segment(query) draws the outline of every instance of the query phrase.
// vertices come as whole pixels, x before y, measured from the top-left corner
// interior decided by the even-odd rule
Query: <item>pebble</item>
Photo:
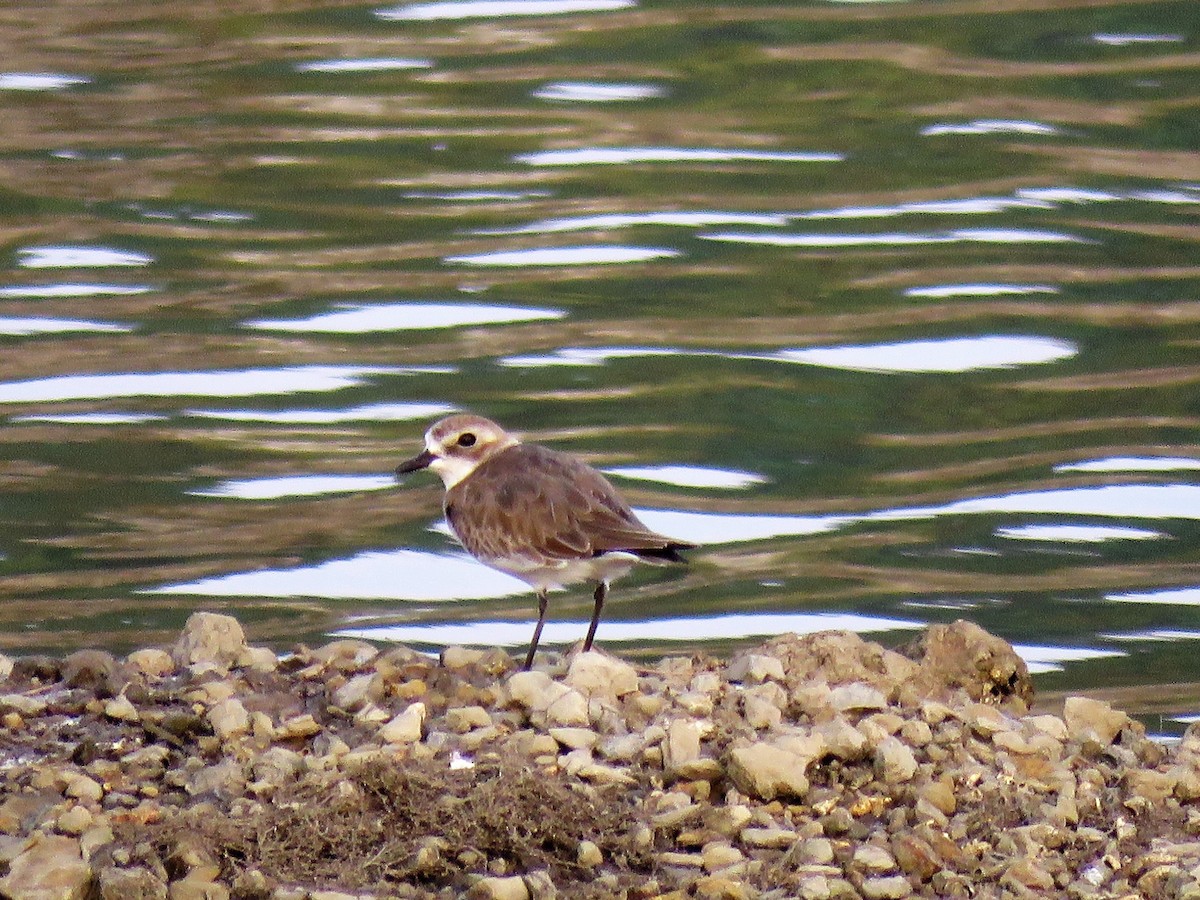
[[[226,670],[237,664],[246,647],[244,632],[237,620],[229,616],[204,612],[195,612],[188,617],[182,633],[172,649],[171,655],[175,665],[209,667],[219,670]]]
[[[418,702],[412,704],[380,728],[379,733],[380,738],[387,743],[414,743],[421,740],[423,732],[423,726],[428,711],[424,703]]]

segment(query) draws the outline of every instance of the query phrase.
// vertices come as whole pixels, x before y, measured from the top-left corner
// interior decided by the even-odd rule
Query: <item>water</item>
[[[967,617],[1017,643],[1046,690],[1121,690],[1125,707],[1171,717],[1200,711],[1199,401],[1200,165],[1196,103],[1200,6],[1178,2],[892,3],[499,2],[179,5],[11,3],[0,24],[7,55],[0,78],[3,252],[0,256],[0,650],[15,653],[166,642],[196,607],[237,613],[255,640],[282,646],[352,633],[435,648],[449,641],[523,647],[532,629],[533,602],[520,584],[458,555],[440,525],[440,487],[429,477],[391,478],[430,421],[454,409],[474,410],[606,469],[652,526],[703,545],[687,569],[641,570],[615,586],[598,640],[629,655],[731,649],[782,631],[846,626],[897,644],[923,624]],[[544,643],[567,644],[584,634],[591,596],[579,590],[555,597]]]

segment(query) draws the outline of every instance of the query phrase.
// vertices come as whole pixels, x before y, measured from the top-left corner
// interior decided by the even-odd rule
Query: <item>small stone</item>
[[[852,857],[854,864],[861,869],[875,873],[881,873],[893,871],[897,868],[896,860],[888,850],[873,844],[864,844],[855,850]]]
[[[880,777],[889,785],[897,785],[907,783],[917,771],[918,764],[911,749],[894,736],[888,736],[877,746],[875,754],[875,768]]]
[[[379,733],[381,739],[387,743],[415,743],[421,740],[427,709],[424,703],[418,702],[409,705],[406,709],[397,715],[389,722],[381,727]]]
[[[598,845],[588,839],[580,842],[577,848],[577,860],[578,864],[586,868],[593,869],[599,866],[603,863],[603,855]]]
[[[205,612],[192,613],[187,620],[182,633],[172,650],[172,658],[177,665],[208,667],[225,670],[237,664],[239,658],[247,647],[242,627],[233,617]]]
[[[476,728],[490,727],[493,723],[492,717],[485,708],[477,705],[472,706],[447,708],[445,715],[446,726],[450,731],[461,734]]]
[[[829,700],[830,706],[838,712],[876,710],[887,708],[887,699],[880,690],[862,682],[853,682],[848,684],[840,685],[832,689]]]
[[[78,840],[69,836],[35,834],[9,863],[7,872],[0,880],[0,895],[18,900],[84,900],[91,878],[91,868],[81,855]]]
[[[745,859],[741,851],[727,842],[721,841],[714,841],[704,845],[701,851],[704,869],[711,873],[741,862]]]
[[[379,650],[368,642],[355,639],[336,639],[311,652],[315,661],[325,667],[337,671],[347,673],[360,670],[379,656]]]
[[[33,718],[42,714],[47,706],[46,702],[40,698],[27,696],[20,694],[7,694],[0,696],[0,711],[14,711],[26,718]]]
[[[564,683],[586,697],[619,698],[637,691],[639,687],[637,671],[630,665],[622,660],[596,650],[580,653],[572,658]]]
[[[92,813],[85,806],[75,805],[58,816],[55,823],[56,829],[63,834],[78,837],[90,827],[93,821]]]
[[[700,759],[702,727],[697,721],[679,719],[671,722],[667,727],[667,732],[662,744],[664,770],[669,778],[679,777],[682,766]]]
[[[1133,724],[1132,720],[1124,713],[1114,709],[1106,702],[1089,698],[1073,696],[1065,701],[1063,717],[1071,738],[1083,742],[1091,741],[1105,747],[1111,745],[1122,729]]]
[[[782,828],[774,827],[747,827],[742,830],[740,836],[741,841],[748,847],[770,849],[779,849],[791,847],[799,838],[799,834],[795,830]]]
[[[69,687],[90,689],[99,694],[103,695],[118,677],[119,666],[113,655],[103,650],[87,649],[74,652],[65,657],[62,664],[62,679]]]
[[[276,730],[277,739],[282,740],[301,739],[311,737],[322,732],[322,727],[311,714],[305,714],[288,719],[281,723]]]
[[[779,658],[771,655],[750,652],[739,655],[732,660],[726,670],[726,679],[731,682],[742,682],[761,683],[768,680],[783,682],[786,677],[782,662]]]
[[[168,888],[169,900],[229,900],[230,894],[229,889],[209,878],[194,878],[190,876],[171,883]]]
[[[253,646],[248,648],[239,656],[238,665],[259,672],[272,672],[277,670],[279,666],[279,658],[270,648]]]
[[[75,774],[70,777],[64,792],[67,797],[98,803],[103,798],[103,788],[100,783],[85,775]]]
[[[107,718],[118,721],[135,722],[140,721],[140,714],[132,702],[123,694],[105,703],[104,714]]]
[[[557,900],[557,890],[549,873],[544,870],[537,870],[522,876],[531,900]]]
[[[739,881],[717,875],[709,875],[700,877],[695,883],[695,896],[701,900],[749,900],[753,896],[748,888]]]
[[[796,754],[765,743],[760,742],[750,746],[735,749],[729,754],[728,774],[738,788],[744,793],[769,801],[778,796],[802,798],[810,788],[805,772],[808,762]]]
[[[864,879],[860,891],[862,896],[868,900],[900,900],[912,894],[912,887],[906,877],[899,875],[874,877]]]
[[[208,711],[208,719],[217,737],[224,741],[248,733],[250,726],[249,715],[243,704],[236,698],[231,697],[215,703]]]
[[[557,726],[586,726],[589,722],[587,700],[581,693],[565,685],[554,681],[542,671],[523,671],[515,674],[508,679],[507,684],[510,694],[514,700],[546,724]]]
[[[126,658],[126,662],[137,672],[145,676],[157,678],[171,674],[175,669],[175,664],[170,655],[161,649],[148,648],[133,651]]]
[[[799,858],[802,862],[813,865],[829,865],[834,859],[834,851],[832,842],[828,838],[820,837],[814,837],[805,840],[800,846],[798,853]]]
[[[844,761],[856,761],[866,756],[868,744],[865,736],[843,717],[839,717],[814,727],[813,732],[820,737],[828,753]]]
[[[747,694],[742,697],[743,717],[747,725],[757,730],[769,730],[779,725],[782,720],[782,711],[777,705],[762,697],[752,694]]]
[[[596,745],[600,736],[592,729],[576,727],[555,727],[549,729],[548,733],[560,744],[569,750],[590,749]]]
[[[462,669],[472,665],[481,663],[486,654],[484,650],[454,646],[448,646],[442,652],[440,658],[440,664],[447,669],[454,670]]]
[[[363,673],[352,677],[334,690],[330,698],[332,705],[344,711],[351,712],[359,709],[368,702],[372,687],[377,687],[377,675],[373,673]]]
[[[830,900],[832,893],[830,879],[823,875],[811,875],[800,878],[796,888],[798,897],[802,900]]]
[[[957,801],[952,782],[947,778],[943,778],[924,785],[919,789],[918,796],[946,816],[954,815],[957,805]]]
[[[466,896],[472,900],[530,900],[530,893],[523,878],[519,876],[506,877],[490,876],[482,878],[471,887]]]
[[[96,878],[99,900],[168,900],[168,890],[166,882],[160,877],[144,867],[125,868],[114,866],[106,866],[100,870]]]

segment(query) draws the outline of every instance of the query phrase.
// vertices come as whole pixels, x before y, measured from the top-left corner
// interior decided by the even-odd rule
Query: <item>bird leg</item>
[[[608,587],[608,582],[601,581],[597,585],[594,595],[595,606],[590,624],[582,650],[582,652],[586,652],[590,651],[600,618],[602,609],[607,595]]]
[[[538,607],[539,615],[525,662],[523,668],[527,671],[531,669],[537,647],[539,643],[544,623],[548,604],[548,596],[545,590],[538,591]]]

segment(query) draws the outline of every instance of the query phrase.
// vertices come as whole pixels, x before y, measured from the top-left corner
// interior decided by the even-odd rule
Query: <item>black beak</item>
[[[426,449],[416,456],[400,464],[395,471],[395,475],[401,475],[427,468],[435,459],[434,455]]]

